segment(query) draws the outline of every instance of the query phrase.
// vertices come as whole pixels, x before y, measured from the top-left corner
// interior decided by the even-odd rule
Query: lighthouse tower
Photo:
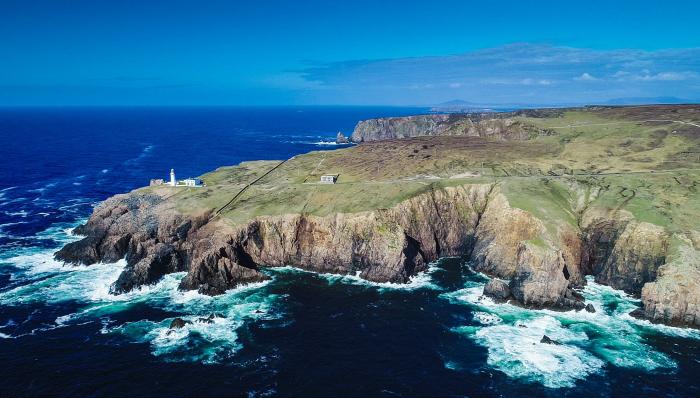
[[[176,186],[176,179],[174,169],[171,169],[170,174],[170,185],[172,186]]]

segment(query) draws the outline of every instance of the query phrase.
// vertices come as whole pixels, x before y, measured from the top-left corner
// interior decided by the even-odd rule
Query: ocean
[[[124,266],[124,262],[86,266],[65,266],[53,260],[53,252],[76,238],[70,230],[88,217],[94,205],[112,195],[147,185],[150,178],[165,178],[172,167],[180,177],[197,176],[221,166],[257,159],[283,159],[313,150],[334,150],[337,131],[350,135],[356,122],[366,118],[424,113],[428,109],[364,107],[199,108],[0,108],[0,397],[36,396],[315,397],[521,397],[525,396],[700,397],[700,331],[668,327],[633,319],[627,314],[639,305],[639,300],[590,280],[583,294],[596,307],[596,313],[529,310],[481,298],[481,292],[488,277],[473,271],[465,258],[444,258],[406,285],[370,283],[352,276],[323,275],[287,268],[269,269],[270,281],[238,288],[215,298],[176,290],[182,274],[170,274],[154,285],[115,297],[107,291]],[[168,325],[175,316],[194,321],[188,327],[169,333]],[[562,344],[538,344],[544,333]],[[217,313],[213,323],[198,320]]]

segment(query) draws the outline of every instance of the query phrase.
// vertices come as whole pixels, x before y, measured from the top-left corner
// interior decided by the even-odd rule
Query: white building
[[[201,179],[197,178],[188,178],[181,181],[180,181],[178,185],[190,187],[198,187],[203,186],[203,183]]]
[[[175,174],[174,169],[171,169],[170,174],[170,180],[166,183],[161,179],[151,179],[150,184],[152,186],[163,185],[167,185],[175,187],[201,187],[205,185],[203,181],[199,178],[188,178],[183,180],[177,181]]]
[[[320,183],[325,184],[335,184],[337,180],[338,176],[339,175],[322,175],[320,178]]]

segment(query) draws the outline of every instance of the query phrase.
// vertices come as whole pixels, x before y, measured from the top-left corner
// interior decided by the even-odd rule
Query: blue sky
[[[700,101],[700,1],[542,1],[538,2],[400,1],[217,1],[25,1],[3,0],[0,4],[0,105],[322,105],[345,104],[427,105],[457,99],[483,104],[558,104],[602,102],[617,98],[672,97]]]

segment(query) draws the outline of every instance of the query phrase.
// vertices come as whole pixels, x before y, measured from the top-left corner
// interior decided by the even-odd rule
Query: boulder
[[[171,323],[169,327],[171,329],[180,329],[184,327],[188,324],[191,324],[191,322],[187,320],[185,320],[179,317],[176,317]]]
[[[511,292],[509,287],[507,283],[499,279],[491,279],[484,288],[484,295],[492,298],[498,301],[505,301],[511,296]]]
[[[557,345],[561,345],[561,343],[557,341],[552,339],[546,335],[543,335],[542,340],[541,338],[540,343],[546,344]]]

